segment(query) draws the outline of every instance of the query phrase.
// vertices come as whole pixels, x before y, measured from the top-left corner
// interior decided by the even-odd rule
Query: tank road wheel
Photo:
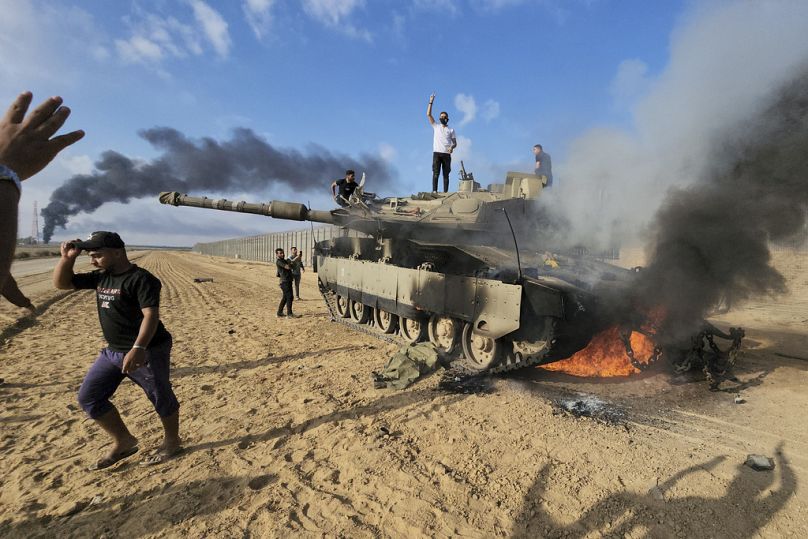
[[[360,324],[366,324],[370,319],[371,312],[371,308],[357,301],[350,301],[350,316],[353,321]]]
[[[448,354],[454,350],[459,342],[462,328],[461,322],[453,318],[435,314],[430,317],[428,325],[428,333],[430,342],[442,351]]]
[[[378,308],[373,310],[375,326],[383,333],[390,334],[395,332],[396,327],[398,320],[397,316],[384,310]]]
[[[337,294],[336,299],[336,308],[339,315],[343,318],[347,318],[350,316],[349,309],[349,300],[345,297]]]
[[[484,371],[497,365],[503,356],[504,343],[500,340],[473,334],[473,324],[466,323],[462,332],[462,346],[465,357],[464,361],[464,365],[473,370],[478,371]]]
[[[424,333],[425,325],[422,320],[418,319],[404,318],[400,318],[400,334],[407,342],[412,343],[419,342],[422,338]]]

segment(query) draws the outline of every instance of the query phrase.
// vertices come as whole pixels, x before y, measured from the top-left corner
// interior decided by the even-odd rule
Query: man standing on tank
[[[535,165],[534,174],[540,176],[544,175],[547,179],[546,187],[552,187],[553,181],[551,159],[550,155],[543,151],[543,148],[541,144],[536,144],[533,148],[533,152],[535,156]]]
[[[443,180],[443,193],[448,192],[449,184],[449,175],[451,168],[451,155],[454,149],[457,145],[456,135],[454,129],[448,127],[449,118],[447,113],[443,110],[439,115],[439,123],[435,121],[432,115],[432,108],[435,97],[434,93],[430,95],[427,110],[427,117],[433,129],[433,135],[432,192],[438,192],[438,178],[442,168]]]
[[[297,315],[293,314],[292,308],[293,300],[292,282],[293,282],[292,266],[290,261],[285,258],[285,254],[282,248],[275,249],[276,259],[277,276],[279,279],[279,284],[282,291],[282,298],[277,311],[277,317],[286,317],[297,318]],[[284,314],[284,306],[286,309],[286,314]]]

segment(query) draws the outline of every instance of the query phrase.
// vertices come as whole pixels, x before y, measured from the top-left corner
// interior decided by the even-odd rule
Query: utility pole
[[[32,227],[31,240],[32,244],[39,244],[39,235],[38,214],[37,201],[34,201],[33,206],[33,212]]]

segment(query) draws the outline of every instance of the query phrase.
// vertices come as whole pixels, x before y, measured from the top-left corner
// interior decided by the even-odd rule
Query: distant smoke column
[[[664,202],[653,221],[648,268],[642,273],[638,290],[641,300],[650,306],[663,305],[667,311],[665,334],[679,340],[695,331],[699,322],[723,296],[735,301],[762,294],[773,294],[785,291],[785,282],[781,274],[770,265],[769,242],[785,240],[805,233],[808,210],[808,69],[778,93],[774,102],[755,118],[742,126],[715,156],[715,172],[693,186],[676,190]]]
[[[392,182],[393,174],[386,162],[376,156],[360,155],[357,159],[342,155],[336,155],[321,147],[312,145],[305,153],[297,150],[275,148],[249,129],[237,128],[230,140],[218,141],[208,138],[197,141],[189,139],[177,130],[162,127],[142,131],[140,135],[163,153],[151,162],[140,163],[112,150],[103,153],[92,175],[75,175],[54,191],[47,207],[42,210],[44,220],[43,239],[49,241],[57,227],[65,227],[70,217],[82,212],[91,212],[106,202],[128,202],[132,199],[157,195],[160,191],[175,190],[186,192],[201,190],[208,192],[245,191],[261,193],[278,183],[293,187],[301,192],[327,188],[327,182],[350,169],[366,172],[373,189],[386,187]]]

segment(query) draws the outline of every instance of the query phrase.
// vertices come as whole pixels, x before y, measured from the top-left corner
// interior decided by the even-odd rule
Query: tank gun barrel
[[[336,222],[332,213],[328,211],[318,210],[309,210],[304,204],[280,201],[272,201],[268,203],[250,203],[243,201],[232,201],[225,199],[212,199],[205,197],[196,197],[174,192],[161,192],[158,198],[162,204],[178,206],[185,206],[262,215],[278,219],[300,221],[310,221],[322,223],[335,224]]]

